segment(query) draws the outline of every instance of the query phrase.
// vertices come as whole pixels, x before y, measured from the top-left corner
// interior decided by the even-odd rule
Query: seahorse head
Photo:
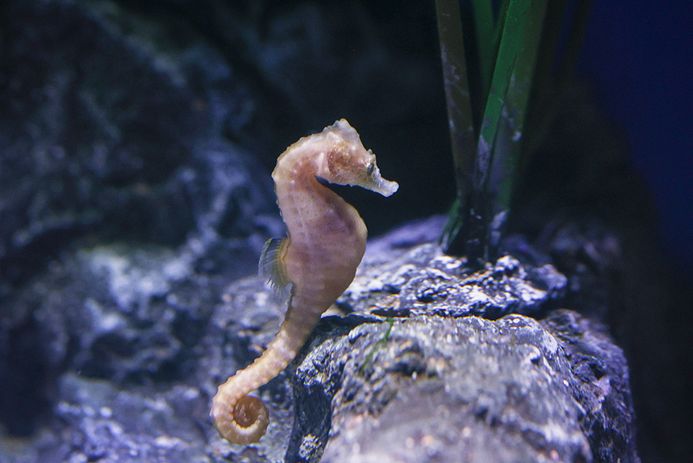
[[[340,119],[332,125],[325,128],[322,134],[327,147],[317,159],[317,176],[333,184],[358,186],[381,194],[386,197],[391,195],[397,191],[399,186],[396,182],[387,180],[382,177],[378,168],[375,155],[364,147],[356,130],[344,119]]]

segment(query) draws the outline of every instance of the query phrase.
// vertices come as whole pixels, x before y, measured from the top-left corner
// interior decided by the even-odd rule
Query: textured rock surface
[[[344,462],[373,461],[394,462],[447,461],[591,461],[587,436],[581,429],[579,421],[585,410],[571,393],[571,389],[584,390],[587,385],[575,380],[559,342],[539,322],[520,316],[508,316],[494,322],[475,317],[456,319],[426,317],[408,320],[398,320],[391,325],[361,325],[336,342],[329,342],[327,358],[321,348],[314,349],[299,368],[298,377],[305,381],[307,388],[319,388],[322,382],[334,391],[331,438],[326,447],[324,461]],[[361,355],[372,350],[372,357]]]
[[[11,39],[3,49],[0,131],[0,297],[28,279],[34,270],[74,239],[87,233],[110,239],[152,242],[169,246],[183,244],[193,231],[230,237],[251,235],[258,229],[267,228],[263,214],[274,212],[269,181],[250,158],[241,155],[241,149],[225,140],[219,127],[243,93],[228,74],[228,66],[210,49],[183,56],[174,63],[164,62],[140,42],[118,32],[103,11],[86,9],[74,2],[11,2],[5,12]],[[220,114],[207,106],[221,99],[227,108]],[[215,87],[223,83],[225,91]]]
[[[611,342],[602,327],[568,310],[553,311],[541,321],[516,314],[495,320],[467,316],[472,312],[492,319],[499,315],[494,301],[499,299],[520,310],[532,310],[532,304],[549,304],[567,281],[549,265],[533,266],[526,263],[511,266],[524,277],[520,286],[505,272],[492,270],[506,267],[509,257],[502,257],[493,267],[469,275],[463,261],[435,255],[433,245],[416,246],[391,259],[377,250],[400,248],[398,232],[375,244],[354,283],[340,300],[340,305],[361,308],[344,319],[326,319],[296,371],[296,426],[287,461],[314,461],[326,442],[324,461],[342,462],[371,461],[474,461],[638,461],[634,438],[634,421],[626,361],[621,350]],[[397,266],[417,276],[410,281],[430,281],[425,275],[440,275],[442,259],[450,286],[462,295],[475,294],[475,298],[454,301],[444,317],[430,315],[448,300],[449,292],[436,292],[429,304],[416,309],[413,301],[406,302],[382,291],[381,283],[402,281],[388,271]],[[385,310],[390,319],[379,315],[383,306],[408,307],[413,310]],[[542,274],[541,285],[526,275]],[[527,306],[512,303],[513,299],[528,302]],[[322,416],[331,414],[331,426]],[[418,289],[428,288],[429,283],[421,283]],[[357,305],[351,299],[360,294]]]
[[[229,73],[229,66],[209,47],[168,62],[142,41],[116,27],[118,14],[103,2],[93,9],[73,1],[10,2],[2,4],[2,65],[0,73],[0,289],[0,426],[11,439],[2,438],[27,461],[80,461],[81,457],[117,461],[123,447],[145,454],[147,446],[156,448],[153,438],[168,435],[156,424],[145,429],[130,421],[136,414],[120,415],[119,407],[151,409],[150,401],[164,401],[157,391],[190,380],[198,367],[199,343],[225,285],[232,279],[255,271],[257,255],[266,237],[282,233],[268,177],[245,151],[222,136],[221,126],[237,104],[251,102]],[[105,423],[120,430],[121,439],[108,443],[106,434],[86,432],[93,427],[92,413],[104,406],[116,411]],[[194,422],[164,412],[157,418],[180,431],[174,434],[184,439]],[[24,447],[21,438],[40,436]],[[241,124],[242,115],[235,111],[232,118]],[[182,456],[161,461],[190,461]],[[199,421],[207,421],[204,403]],[[117,393],[119,387],[129,390],[123,397]],[[67,383],[65,374],[79,375]]]
[[[424,315],[436,315],[457,317],[467,315],[481,315],[493,318],[509,313],[537,314],[541,308],[560,300],[566,286],[566,278],[549,265],[528,268],[510,255],[504,256],[477,273],[465,272],[466,261],[443,255],[437,245],[430,244],[408,250],[397,257],[384,254],[371,259],[381,258],[384,262],[379,265],[369,265],[368,259],[351,286],[339,300],[338,305],[347,310],[396,317]]]
[[[257,355],[278,327],[283,310],[258,278],[242,279],[226,287],[217,279],[191,274],[169,253],[125,249],[101,248],[83,250],[48,271],[47,276],[17,299],[18,308],[48,300],[29,313],[38,336],[36,357],[44,361],[45,403],[36,437],[24,446],[15,443],[3,458],[18,462],[45,461],[318,461],[324,450],[326,461],[448,461],[455,455],[465,455],[466,461],[614,461],[637,461],[633,440],[634,425],[625,358],[598,326],[570,311],[554,311],[541,322],[522,315],[499,316],[495,301],[502,300],[519,309],[531,311],[553,302],[567,281],[548,264],[537,265],[504,257],[494,265],[473,274],[463,262],[441,257],[430,244],[415,245],[438,231],[439,219],[412,225],[413,233],[405,240],[407,226],[373,243],[357,279],[338,304],[352,313],[324,318],[302,356],[290,369],[259,392],[272,413],[268,435],[259,444],[246,447],[231,446],[218,437],[208,421],[208,402],[219,380]],[[476,295],[473,300],[457,299],[444,316],[427,314],[442,308],[449,293],[436,292],[420,306],[383,291],[380,283],[403,281],[389,273],[397,265],[415,276],[401,285],[415,289],[414,281],[429,281],[425,276],[445,274],[451,288]],[[378,283],[365,286],[373,273],[379,273]],[[377,311],[392,305],[413,310]],[[511,259],[511,272],[497,271]],[[516,301],[531,301],[531,305],[512,304]],[[526,278],[539,273],[543,279]]]

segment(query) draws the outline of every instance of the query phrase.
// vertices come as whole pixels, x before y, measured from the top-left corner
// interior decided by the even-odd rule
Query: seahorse
[[[282,240],[269,240],[260,259],[260,270],[276,288],[291,288],[286,316],[277,334],[265,350],[251,365],[239,371],[220,386],[212,402],[211,415],[220,434],[232,443],[245,444],[256,442],[263,436],[269,423],[269,413],[261,400],[248,394],[265,384],[285,369],[298,353],[325,310],[331,306],[353,280],[357,268],[365,252],[367,229],[357,210],[329,188],[329,184],[359,186],[387,197],[396,192],[399,186],[396,182],[382,179],[374,153],[365,149],[357,132],[344,118],[320,132],[300,139],[281,154],[272,174],[279,208],[289,234]]]

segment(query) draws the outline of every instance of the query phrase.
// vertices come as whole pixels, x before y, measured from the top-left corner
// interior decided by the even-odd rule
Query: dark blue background
[[[594,1],[581,62],[580,74],[594,83],[601,106],[626,133],[635,165],[643,175],[653,195],[659,215],[662,241],[676,262],[689,269],[693,268],[693,215],[690,209],[693,198],[693,127],[691,123],[691,62],[693,26],[693,4],[688,2],[623,1]]]

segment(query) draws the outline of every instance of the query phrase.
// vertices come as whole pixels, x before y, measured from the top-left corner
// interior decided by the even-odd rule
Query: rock
[[[4,391],[0,398],[0,426],[13,436],[34,435],[46,426],[61,398],[62,374],[79,372],[87,378],[79,386],[88,392],[91,378],[107,380],[115,387],[172,382],[187,376],[195,365],[195,348],[203,334],[216,301],[228,281],[255,271],[257,255],[266,237],[282,233],[269,181],[249,154],[223,138],[218,126],[230,114],[211,111],[205,103],[213,99],[219,107],[243,98],[243,91],[233,84],[228,65],[209,47],[176,62],[180,67],[162,61],[151,49],[118,30],[108,12],[69,1],[11,2],[0,11],[10,28],[3,50],[0,97],[0,217],[0,380]],[[222,80],[224,89],[214,88]]]
[[[372,243],[360,275],[338,305],[352,309],[347,315],[325,317],[293,366],[258,392],[270,409],[271,421],[267,436],[254,446],[234,446],[219,438],[208,416],[209,400],[224,377],[248,363],[270,341],[282,317],[282,306],[256,277],[242,279],[225,287],[222,279],[193,274],[173,251],[102,247],[80,250],[17,298],[18,306],[31,315],[34,338],[42,340],[31,354],[43,363],[43,376],[31,378],[49,386],[39,413],[34,409],[34,427],[43,431],[27,447],[3,455],[12,462],[50,461],[234,461],[248,459],[259,462],[298,461],[323,461],[448,461],[456,455],[467,455],[469,461],[638,461],[633,441],[633,416],[625,359],[600,326],[571,311],[553,310],[541,321],[515,313],[498,318],[496,299],[507,302],[515,309],[534,313],[557,297],[566,281],[552,267],[507,257],[477,273],[465,268],[463,259],[442,258],[433,244],[416,244],[430,235],[415,231],[427,226],[435,230],[439,219],[413,226],[415,232],[394,261],[386,258],[401,237],[405,228]],[[381,313],[371,308],[392,305],[392,294],[382,291],[381,283],[398,284],[392,272],[396,266],[407,268],[410,276],[445,273],[450,288],[467,288],[448,310],[442,311],[447,295],[436,291],[427,303],[398,302],[397,307],[413,309]],[[416,276],[400,285],[416,294]],[[380,275],[377,285],[363,286],[374,273]],[[38,309],[28,309],[38,301],[52,301]],[[469,290],[480,297],[464,301]]]
[[[329,342],[327,360],[320,347],[311,351],[296,373],[308,389],[320,389],[323,376],[333,394],[332,425],[323,460],[327,462],[349,462],[368,461],[397,462],[578,461],[592,461],[588,439],[579,426],[584,409],[571,392],[571,388],[583,389],[584,385],[574,379],[559,343],[541,324],[527,317],[512,315],[496,321],[489,321],[476,317],[454,318],[430,318],[397,320],[391,325],[361,325],[335,343]],[[315,370],[313,358],[318,358],[327,371]]]
[[[171,246],[181,245],[196,231],[209,234],[213,231],[227,238],[249,236],[259,227],[264,233],[277,230],[270,182],[249,156],[223,138],[219,126],[234,106],[233,100],[243,99],[244,91],[233,79],[228,65],[209,46],[184,56],[175,63],[165,62],[141,41],[118,32],[117,22],[111,19],[119,12],[88,8],[79,2],[59,1],[12,2],[4,12],[9,29],[0,77],[0,104],[4,109],[0,118],[0,233],[0,297],[28,279],[34,271],[73,240],[86,234],[107,239],[151,242]],[[225,104],[227,108],[223,114],[214,109]]]
[[[509,313],[537,314],[541,308],[560,299],[566,286],[566,278],[548,264],[537,267],[525,267],[514,257],[507,255],[500,258],[493,264],[488,264],[482,271],[472,272],[466,267],[466,260],[445,256],[437,245],[430,244],[412,248],[399,256],[387,258],[388,254],[379,255],[383,263],[376,265],[368,265],[368,259],[350,287],[338,301],[338,306],[348,310],[395,317],[425,315],[437,315],[457,317],[467,315],[480,315],[493,318]]]
[[[437,308],[449,300],[446,293],[435,292],[430,305],[411,310],[378,311],[380,306],[414,307],[415,303],[392,302],[392,296],[381,290],[382,281],[397,281],[389,269],[404,268],[413,273],[440,272],[440,258],[433,245],[418,245],[387,262],[383,257],[370,255],[366,261],[382,262],[371,267],[366,263],[340,304],[357,310],[344,319],[326,318],[296,370],[295,391],[296,425],[286,461],[327,461],[331,462],[372,461],[412,462],[425,461],[639,461],[634,442],[634,417],[625,356],[606,335],[603,326],[568,310],[553,311],[541,322],[523,315],[510,315],[494,320],[471,316],[478,300],[457,299],[440,317]],[[498,314],[490,296],[499,296],[499,286],[508,291],[503,301],[519,300],[548,303],[555,295],[548,290],[534,300],[537,290],[526,278],[538,269],[524,263],[523,286],[487,284],[494,272],[486,269],[464,276],[464,261],[445,257],[447,268],[458,270],[447,275],[450,287],[480,294],[486,303],[478,314],[495,319]],[[542,266],[541,274],[565,286],[565,281],[553,268]],[[506,256],[490,268],[505,267]],[[364,281],[375,281],[367,290],[362,287]],[[517,303],[515,309],[528,310]]]
[[[203,334],[215,303],[227,281],[255,271],[257,255],[265,238],[282,233],[268,178],[246,152],[223,138],[219,126],[245,92],[234,82],[230,68],[211,47],[198,49],[172,64],[164,62],[146,43],[119,30],[118,9],[89,8],[81,2],[61,1],[10,2],[0,12],[10,29],[3,47],[3,67],[0,71],[0,102],[4,109],[0,118],[0,342],[0,380],[5,391],[0,398],[0,423],[12,435],[23,436],[38,432],[58,400],[61,376],[68,371],[110,381],[115,385],[149,384],[174,380],[189,373],[194,348]]]

